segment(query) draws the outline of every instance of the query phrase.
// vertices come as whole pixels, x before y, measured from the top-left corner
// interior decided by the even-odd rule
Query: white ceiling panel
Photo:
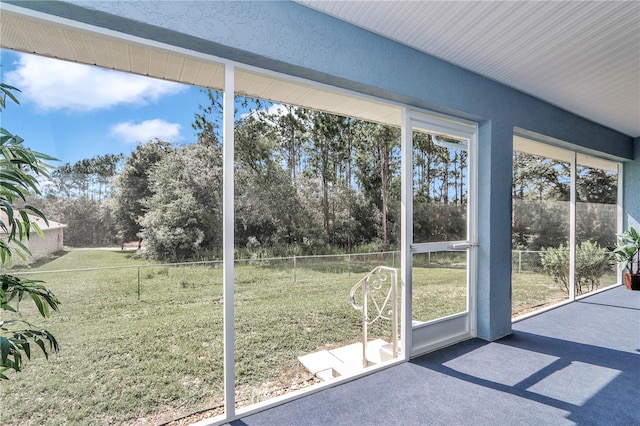
[[[347,116],[355,117],[371,121],[399,126],[401,122],[401,109],[397,106],[391,105],[375,100],[335,91],[325,87],[277,77],[256,72],[238,69],[235,75],[236,93],[244,95],[321,110]]]
[[[78,28],[10,12],[4,6],[0,18],[0,47],[92,65],[168,80],[210,88],[219,89],[223,87],[224,69],[223,64],[208,62],[200,58],[193,58],[175,53],[169,54],[161,49],[105,35],[82,30]]]
[[[635,137],[640,135],[640,1],[337,1],[299,0],[302,4],[452,63],[527,93],[591,120]]]

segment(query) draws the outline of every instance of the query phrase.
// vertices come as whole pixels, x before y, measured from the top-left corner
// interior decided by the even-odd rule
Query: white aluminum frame
[[[569,300],[574,301],[575,300],[576,278],[576,269],[575,267],[577,255],[576,234],[576,210],[577,196],[576,189],[577,167],[577,156],[576,152],[571,152],[570,175],[570,215],[569,219],[570,225],[569,248]]]
[[[548,307],[517,318],[514,322],[519,321],[557,307],[580,299],[612,287],[612,285],[581,296],[576,295],[576,271],[577,249],[578,244],[577,237],[577,191],[577,168],[580,162],[579,157],[581,156],[591,157],[591,161],[598,160],[616,164],[617,181],[616,226],[617,233],[622,232],[624,224],[623,209],[624,182],[623,181],[623,163],[613,160],[599,157],[592,154],[584,154],[573,149],[559,146],[540,140],[533,139],[529,136],[516,131],[513,137],[519,137],[530,141],[536,144],[551,146],[558,150],[566,152],[569,158],[570,176],[569,226],[570,224],[568,245],[569,251],[569,295],[568,299]],[[618,272],[615,286],[621,284],[621,268],[618,264]],[[547,158],[544,154],[536,154],[533,152],[528,152],[529,154],[545,156]]]
[[[235,74],[234,64],[225,64],[225,85],[223,95],[223,302],[223,329],[223,336],[224,402],[226,417],[235,417],[235,332],[234,327],[235,323],[234,300],[234,215],[235,211],[234,194],[234,174],[235,170],[234,151],[235,140],[234,135],[234,100],[235,92],[234,88]]]
[[[623,163],[618,163],[618,173],[617,196],[617,234],[622,233],[624,229],[624,187],[623,176],[624,168]],[[622,284],[622,266],[619,262],[617,265],[617,284]]]
[[[401,262],[403,288],[407,293],[402,295],[405,305],[403,326],[407,328],[403,332],[404,341],[409,347],[405,349],[405,357],[412,357],[476,335],[477,315],[476,311],[477,251],[478,242],[477,233],[478,209],[477,200],[477,159],[478,149],[477,145],[478,131],[477,123],[436,114],[407,110],[403,122],[402,147],[402,213],[403,225]],[[433,133],[451,136],[468,141],[468,177],[467,240],[461,241],[436,242],[413,244],[413,219],[413,128],[423,129]],[[451,250],[452,248],[467,249],[467,311],[413,326],[412,311],[412,273],[413,255],[417,253]],[[431,327],[434,337],[425,337]]]
[[[411,355],[412,341],[412,269],[406,266],[411,265],[411,247],[413,236],[413,220],[407,220],[413,217],[413,147],[411,119],[411,114],[407,107],[402,109],[401,144],[401,264],[401,353],[404,360],[408,361]]]

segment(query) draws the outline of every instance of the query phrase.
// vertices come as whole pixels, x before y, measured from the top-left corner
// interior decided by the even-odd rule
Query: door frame
[[[477,228],[478,205],[477,198],[478,127],[476,123],[433,113],[420,112],[406,108],[403,110],[401,142],[401,217],[402,221],[401,250],[402,310],[401,332],[402,336],[402,353],[406,360],[424,353],[476,336],[476,298],[477,254],[478,247]],[[413,128],[422,129],[433,133],[457,137],[468,140],[467,240],[457,241],[413,244]],[[467,249],[467,311],[460,313],[414,325],[412,315],[412,259],[414,254],[452,249]]]

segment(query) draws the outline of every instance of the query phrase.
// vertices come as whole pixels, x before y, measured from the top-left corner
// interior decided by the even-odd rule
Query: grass
[[[212,282],[220,282],[221,273],[213,268],[185,268],[147,267],[141,269],[143,298],[137,300],[137,268],[44,274],[41,278],[62,301],[61,310],[46,321],[37,319],[37,323],[53,332],[61,346],[61,352],[47,363],[39,353],[20,374],[13,375],[9,383],[3,383],[1,392],[3,404],[1,422],[9,424],[102,424],[125,423],[164,411],[172,411],[172,416],[215,401],[215,396],[221,392],[221,296],[221,286]],[[54,269],[57,263],[86,266],[88,259],[100,258],[100,265],[140,263],[125,252],[78,251],[70,252],[48,264],[46,269]],[[23,303],[23,315],[35,321],[37,317],[28,303]],[[185,278],[194,284],[185,288],[179,283]],[[157,417],[149,423],[157,423],[164,418]]]
[[[568,294],[556,283],[547,275],[540,273],[528,271],[524,271],[520,273],[514,272],[512,275],[512,316],[519,316],[568,299]],[[600,284],[600,288],[612,285],[616,283],[616,275],[613,271],[605,274],[601,279]]]
[[[533,272],[512,273],[512,315],[517,316],[548,305],[560,302],[564,300],[568,300],[568,295],[555,283],[554,283],[550,277],[544,274]]]
[[[62,300],[61,311],[42,321],[27,301],[20,306],[24,317],[51,331],[59,341],[62,350],[48,361],[37,353],[23,371],[1,385],[0,396],[2,401],[1,424],[157,424],[200,410],[222,405],[222,360],[222,270],[220,265],[163,266],[132,258],[131,252],[87,250],[73,250],[34,267],[30,271],[44,271],[38,276]],[[379,264],[398,266],[399,256],[372,255],[359,257],[340,256],[323,259],[299,258],[293,270],[293,260],[243,261],[236,264],[235,283],[236,380],[238,405],[243,406],[274,396],[286,388],[303,386],[312,379],[297,360],[298,356],[324,348],[330,348],[358,341],[361,333],[360,313],[351,307],[349,290],[364,274]],[[414,268],[414,318],[425,321],[465,310],[465,268],[452,257]],[[530,306],[554,298],[554,287],[542,274],[514,274],[514,299]],[[391,333],[388,322],[371,327],[370,336],[389,339]],[[68,272],[50,272],[61,269],[118,266],[114,269]],[[138,276],[140,280],[140,301],[138,297]]]

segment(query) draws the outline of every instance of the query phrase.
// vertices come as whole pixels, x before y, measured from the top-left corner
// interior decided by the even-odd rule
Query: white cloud
[[[123,104],[145,104],[155,101],[163,96],[180,92],[186,87],[176,83],[79,64],[32,55],[20,54],[15,70],[5,74],[7,83],[16,86],[22,91],[21,98],[34,103],[41,111],[65,110],[82,112],[109,108]]]
[[[286,108],[283,104],[275,103],[265,108],[258,110],[254,110],[250,112],[245,113],[241,115],[241,118],[246,118],[253,115],[254,118],[258,118],[260,113],[265,113],[269,115],[283,116],[289,113]]]
[[[136,123],[129,121],[116,124],[110,127],[110,132],[112,136],[117,137],[125,142],[130,143],[145,142],[156,138],[161,140],[173,142],[180,140],[180,124],[175,123],[171,123],[161,119],[153,119]]]
[[[266,108],[266,110],[267,114],[272,115],[272,114],[280,116],[285,115],[288,113],[286,107],[282,104],[275,103]]]

